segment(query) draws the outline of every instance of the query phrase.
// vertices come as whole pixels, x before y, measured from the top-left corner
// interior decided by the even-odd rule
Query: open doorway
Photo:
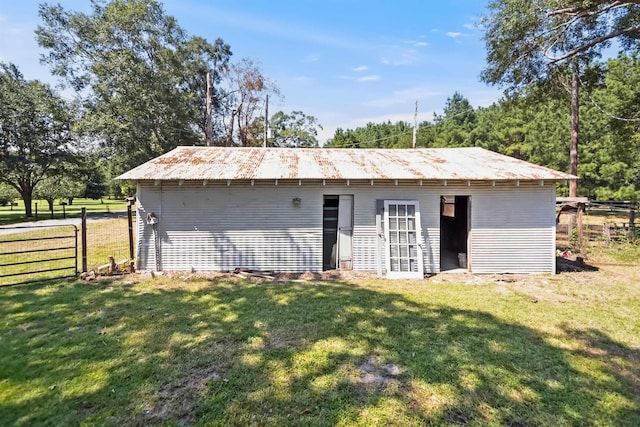
[[[337,241],[338,219],[339,195],[325,195],[323,201],[323,270],[336,269],[336,247]]]
[[[331,269],[352,270],[353,268],[352,246],[353,224],[353,195],[325,195],[323,201],[323,269],[327,270]]]
[[[470,196],[441,196],[440,205],[440,271],[448,271],[462,268],[467,269],[469,222]]]

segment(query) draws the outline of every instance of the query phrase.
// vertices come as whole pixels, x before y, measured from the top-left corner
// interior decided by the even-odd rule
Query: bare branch
[[[547,16],[550,17],[560,15],[571,15],[573,16],[580,15],[584,16],[598,14],[620,7],[632,5],[636,5],[640,4],[640,0],[629,0],[625,1],[615,1],[600,10],[597,9],[597,7],[605,3],[603,0],[600,4],[596,4],[592,6],[577,6],[565,8],[554,10],[547,12]],[[595,8],[597,10],[592,10]],[[591,12],[587,12],[591,10]]]
[[[589,42],[582,45],[558,57],[550,56],[548,52],[551,47],[544,51],[544,55],[552,62],[558,62],[572,57],[580,53],[585,51],[594,46],[598,44],[613,38],[630,33],[640,31],[640,24],[627,28],[618,30],[603,36],[594,39]]]

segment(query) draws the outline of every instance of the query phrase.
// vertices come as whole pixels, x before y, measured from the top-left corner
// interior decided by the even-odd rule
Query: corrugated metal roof
[[[377,149],[320,149],[213,147],[178,147],[170,152],[149,161],[119,176],[118,179],[141,180],[233,180],[312,179],[349,179],[386,180],[390,179],[409,180],[555,180],[577,179],[577,177],[476,147],[466,148]]]

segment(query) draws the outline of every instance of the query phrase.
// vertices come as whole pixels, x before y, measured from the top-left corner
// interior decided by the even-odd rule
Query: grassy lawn
[[[73,200],[73,205],[67,205],[65,208],[67,218],[76,217],[80,217],[82,206],[87,209],[88,215],[120,211],[126,210],[126,201],[105,199],[99,200],[78,198]],[[0,225],[34,221],[36,218],[25,219],[24,204],[22,200],[16,200],[17,206],[0,206]],[[33,212],[35,216],[35,203],[38,203],[38,220],[52,219],[48,204],[45,200],[34,200],[33,205]],[[54,205],[54,219],[63,218],[63,208],[57,199]]]
[[[159,278],[141,282],[134,277],[96,283],[62,282],[0,290],[0,425],[373,425],[640,425],[640,266],[608,267],[597,272],[534,276],[476,276],[438,275],[425,281],[388,281],[360,275],[345,279],[276,283],[226,278]]]

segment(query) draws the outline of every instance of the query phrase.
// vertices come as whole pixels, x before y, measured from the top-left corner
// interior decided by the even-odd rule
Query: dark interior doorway
[[[335,254],[335,246],[337,242],[338,220],[339,195],[325,195],[323,201],[323,270],[336,269]]]
[[[441,196],[440,211],[440,270],[444,271],[467,267],[461,265],[461,257],[462,259],[462,264],[466,264],[466,260],[468,253],[469,213],[469,196]]]

